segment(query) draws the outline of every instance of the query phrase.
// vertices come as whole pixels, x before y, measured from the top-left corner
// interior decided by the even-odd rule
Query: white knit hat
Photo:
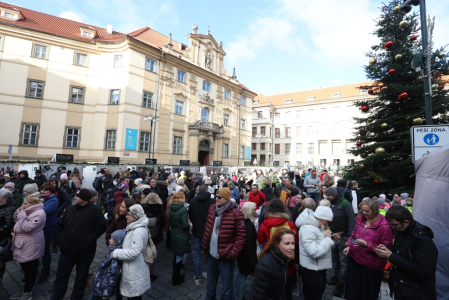
[[[177,193],[184,189],[184,187],[180,186],[176,186],[175,189],[176,193]]]
[[[333,213],[331,208],[327,206],[318,206],[315,211],[314,214],[314,216],[318,219],[326,220],[327,221],[331,222],[333,219]]]
[[[133,217],[133,218],[137,220],[146,216],[142,207],[140,204],[133,204],[129,209],[129,211]]]
[[[137,178],[134,182],[135,185],[138,186],[142,184],[143,180],[142,178]]]

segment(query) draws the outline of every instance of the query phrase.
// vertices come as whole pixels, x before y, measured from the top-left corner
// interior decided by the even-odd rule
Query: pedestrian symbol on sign
[[[434,145],[438,144],[439,140],[439,139],[438,135],[434,134],[428,134],[424,136],[424,142],[428,145]]]

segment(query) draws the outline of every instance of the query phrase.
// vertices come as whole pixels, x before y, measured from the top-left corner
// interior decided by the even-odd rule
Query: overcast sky
[[[380,17],[381,0],[256,0],[199,1],[159,0],[19,0],[9,3],[46,13],[102,27],[112,24],[115,31],[126,33],[147,26],[167,35],[171,32],[175,40],[188,44],[187,35],[192,31],[192,24],[199,25],[199,33],[206,34],[209,25],[211,33],[217,41],[222,40],[226,54],[225,67],[231,74],[232,68],[236,68],[238,80],[255,92],[270,95],[278,93],[284,93],[361,82],[366,80],[363,67],[369,60],[363,54],[370,50],[370,46],[378,42],[371,34],[374,29],[374,20]],[[449,25],[449,1],[435,0],[427,0],[427,14],[436,17],[435,42],[438,47],[449,43],[447,32]]]

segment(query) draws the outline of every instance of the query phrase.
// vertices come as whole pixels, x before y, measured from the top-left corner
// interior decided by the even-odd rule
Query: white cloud
[[[72,11],[63,11],[63,12],[59,14],[59,17],[71,20],[78,22],[85,23],[84,18],[85,20],[85,16],[81,14],[76,13]]]

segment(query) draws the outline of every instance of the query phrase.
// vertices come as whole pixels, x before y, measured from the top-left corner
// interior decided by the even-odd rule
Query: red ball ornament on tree
[[[357,143],[356,141],[356,146],[359,147],[363,144],[359,141]]]
[[[380,180],[376,179],[374,181],[375,184],[380,184],[381,183]]]
[[[368,89],[367,93],[368,91],[368,94],[372,94],[375,92],[371,89]]]
[[[391,69],[387,72],[391,75],[395,74],[396,70],[395,69]]]
[[[439,90],[443,90],[445,86],[443,85],[439,85],[438,88]]]
[[[365,105],[366,106],[362,106],[361,109],[361,111],[365,113],[368,112],[369,108],[369,107]]]
[[[393,47],[394,43],[391,41],[387,41],[384,45],[385,49],[389,49]]]
[[[405,100],[409,97],[408,93],[404,92],[405,93],[401,93],[398,97],[399,100]]]
[[[411,41],[415,41],[418,37],[416,35],[412,35],[410,38]]]

